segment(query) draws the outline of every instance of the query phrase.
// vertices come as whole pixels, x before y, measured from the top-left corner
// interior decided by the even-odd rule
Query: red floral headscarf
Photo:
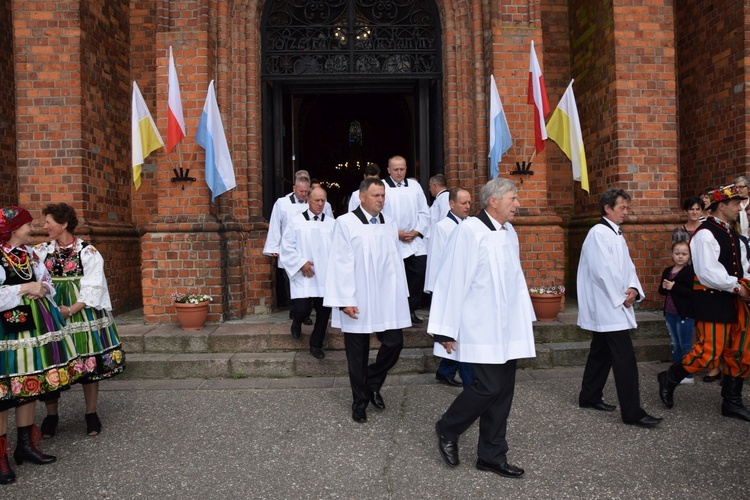
[[[18,206],[11,206],[0,209],[0,243],[5,243],[11,238],[12,232],[23,226],[23,225],[32,221],[33,219],[28,211]]]

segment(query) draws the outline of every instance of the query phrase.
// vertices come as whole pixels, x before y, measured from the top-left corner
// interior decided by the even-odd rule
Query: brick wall
[[[600,194],[609,186],[622,187],[633,197],[631,215],[625,230],[638,274],[647,296],[641,307],[660,308],[661,300],[657,293],[658,283],[670,245],[670,232],[679,221],[676,210],[679,203],[678,180],[676,85],[674,45],[674,17],[672,7],[661,0],[618,3],[570,1],[571,47],[577,47],[572,53],[571,75],[576,79],[576,93],[587,150],[591,195],[581,197],[569,235],[571,278],[575,276],[580,248],[588,228],[600,215],[597,205]]]
[[[675,2],[676,28],[675,33],[679,89],[681,189],[681,199],[698,194],[703,189],[730,182],[738,175],[748,173],[748,124],[747,55],[750,44],[748,37],[748,3],[741,0],[710,1],[698,0],[691,2]]]
[[[0,207],[18,203],[18,189],[16,155],[15,85],[14,76],[13,58],[12,15],[10,2],[1,2],[0,7],[0,86],[3,90],[0,94],[0,187]]]
[[[116,313],[140,306],[138,237],[131,220],[129,188],[129,118],[130,102],[127,83],[129,73],[128,48],[129,39],[128,2],[99,0],[86,2],[62,1],[53,3],[13,2],[14,44],[17,118],[18,160],[19,202],[41,221],[41,210],[47,203],[64,201],[76,208],[80,221],[78,234],[97,246],[107,262],[105,267]]]

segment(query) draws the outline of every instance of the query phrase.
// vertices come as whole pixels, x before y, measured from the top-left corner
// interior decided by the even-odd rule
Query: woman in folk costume
[[[78,222],[75,210],[65,203],[50,204],[44,208],[45,222],[44,227],[52,241],[40,245],[35,249],[50,273],[56,290],[56,299],[72,333],[76,348],[87,371],[78,381],[82,384],[86,407],[85,419],[89,436],[100,434],[101,424],[97,414],[97,403],[100,381],[121,373],[124,369],[125,358],[112,314],[112,308],[103,266],[103,258],[93,245],[88,244],[73,234]],[[55,435],[58,418],[58,408],[59,392],[40,399],[46,402],[47,414],[42,424],[42,437],[47,438]]]
[[[18,438],[14,455],[16,463],[20,465],[26,460],[38,464],[53,463],[57,458],[42,453],[38,446],[40,439],[39,429],[34,425],[34,401],[40,396],[67,388],[83,371],[83,364],[79,358],[62,316],[52,299],[55,293],[50,276],[41,260],[28,244],[31,240],[31,214],[22,208],[13,206],[0,209],[0,485],[15,482],[15,474],[10,467],[7,451],[8,443],[6,436],[8,420],[8,410],[15,407]]]

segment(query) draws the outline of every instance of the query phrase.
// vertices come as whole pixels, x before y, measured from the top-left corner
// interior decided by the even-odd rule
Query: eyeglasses
[[[735,185],[735,187],[739,188],[743,188],[746,189],[749,187],[746,185]]]

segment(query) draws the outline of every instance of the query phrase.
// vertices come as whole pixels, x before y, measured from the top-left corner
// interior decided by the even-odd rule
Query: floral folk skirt
[[[76,381],[82,383],[93,382],[112,377],[124,371],[125,365],[125,356],[113,317],[110,311],[86,307],[68,319],[67,324],[71,331],[77,352],[84,364],[84,374]],[[58,304],[68,306],[78,302],[80,279],[52,278],[56,291],[56,300]]]
[[[31,329],[10,333],[0,324],[0,411],[31,401],[41,396],[69,388],[71,384],[81,377],[85,369],[83,361],[78,356],[71,332],[66,326],[59,309],[47,299],[30,299],[23,297],[22,304],[29,307],[32,313],[30,318],[23,317],[21,321],[30,323]],[[0,313],[1,314],[13,314],[13,310]]]

